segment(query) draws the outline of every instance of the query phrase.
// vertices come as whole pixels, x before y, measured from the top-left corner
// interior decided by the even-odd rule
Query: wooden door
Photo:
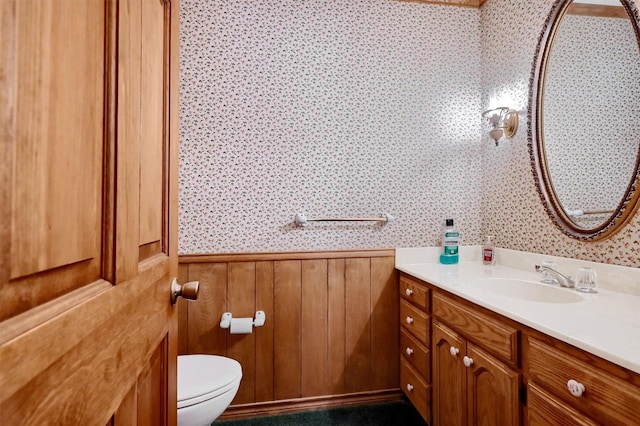
[[[466,350],[466,343],[464,339],[448,328],[434,320],[433,325],[433,383],[432,387],[433,395],[433,423],[437,426],[449,425],[456,426],[466,425],[467,418],[466,413],[466,372],[462,360]],[[452,355],[452,348],[455,349]]]
[[[520,423],[519,398],[519,374],[471,343],[467,343],[467,356],[474,361],[468,368],[467,383],[467,398],[469,421],[469,425],[498,426],[516,426]]]
[[[0,9],[0,292],[0,425],[37,425],[176,424],[176,397],[177,314],[169,299],[170,279],[177,275],[177,54],[178,0],[35,0],[1,0]]]

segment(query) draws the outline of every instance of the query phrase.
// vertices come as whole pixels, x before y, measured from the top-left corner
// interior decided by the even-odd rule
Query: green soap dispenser
[[[443,250],[440,256],[440,263],[445,264],[457,264],[459,260],[459,256],[458,251],[460,236],[459,232],[454,227],[454,219],[446,219],[446,226],[444,230],[442,244]]]

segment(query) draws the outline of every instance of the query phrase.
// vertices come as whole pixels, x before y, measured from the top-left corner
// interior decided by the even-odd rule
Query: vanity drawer
[[[486,315],[471,309],[447,296],[435,291],[432,297],[432,314],[437,317],[463,335],[476,342],[487,351],[499,356],[516,366],[518,353],[517,347],[518,337],[518,330],[505,325]]]
[[[400,300],[400,322],[403,327],[410,332],[421,342],[426,345],[428,345],[430,340],[430,327],[429,316],[411,304],[404,300]]]
[[[527,417],[529,426],[548,426],[565,425],[588,426],[596,426],[597,424],[555,397],[550,396],[533,383],[529,383],[527,395]]]
[[[410,301],[427,312],[429,311],[429,289],[425,287],[422,283],[411,278],[405,275],[400,275],[400,293],[403,298]]]
[[[401,328],[400,335],[400,352],[405,359],[424,377],[427,382],[431,383],[431,372],[430,353],[429,349],[422,344],[408,332]]]
[[[598,423],[610,425],[622,425],[639,424],[638,413],[640,406],[640,391],[637,387],[607,372],[596,367],[585,359],[580,359],[534,338],[529,336],[526,356],[530,380],[538,384],[577,409]],[[568,383],[571,379],[585,386],[581,396],[573,396],[568,389]]]
[[[410,400],[413,405],[422,416],[427,423],[431,424],[431,386],[424,382],[418,373],[412,368],[408,362],[401,358],[400,373],[400,385],[404,393]]]

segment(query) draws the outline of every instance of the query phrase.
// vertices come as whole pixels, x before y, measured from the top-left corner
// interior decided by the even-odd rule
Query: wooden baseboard
[[[357,405],[388,402],[399,401],[404,399],[404,395],[400,389],[390,389],[386,390],[348,394],[317,397],[303,398],[258,403],[234,405],[230,406],[223,414],[220,418],[221,420],[271,415],[275,415],[320,409],[339,408]]]

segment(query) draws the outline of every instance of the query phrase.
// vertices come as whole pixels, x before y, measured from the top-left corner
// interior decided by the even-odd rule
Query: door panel
[[[116,412],[107,426],[128,426],[136,423],[137,419],[137,386],[132,386],[128,393],[122,401]]]
[[[97,259],[100,254],[100,223],[101,191],[100,166],[102,159],[103,134],[102,130],[103,108],[103,93],[105,18],[104,8],[99,0],[79,3],[61,2],[57,11],[52,10],[52,2],[18,2],[17,7],[17,93],[14,158],[13,183],[16,190],[13,195],[11,252],[11,278],[17,278],[89,259]]]
[[[0,171],[0,218],[0,252],[0,356],[0,425],[58,424],[176,424],[177,309],[169,303],[170,280],[177,275],[177,81],[177,59],[178,2],[151,0],[3,0],[0,4]]]
[[[141,0],[129,0],[119,2],[118,7],[119,35],[118,39],[117,84],[117,141],[129,141],[119,145],[117,153],[119,160],[116,165],[118,184],[128,190],[116,192],[116,204],[129,206],[129,209],[116,209],[116,226],[115,245],[117,253],[115,269],[117,282],[123,282],[137,275],[139,263],[139,230],[141,151],[141,92],[140,88],[142,39],[140,28],[142,17]]]
[[[11,86],[12,97],[3,99],[2,109],[9,111],[1,119],[0,126],[7,130],[7,149],[3,150],[4,184],[11,189],[2,192],[0,215],[3,219],[0,250],[3,254],[0,263],[0,288],[4,296],[0,302],[0,320],[13,316],[102,278],[101,265],[103,191],[102,168],[105,141],[103,129],[104,106],[105,39],[109,31],[103,0],[91,0],[84,2],[3,2],[1,11],[3,24],[1,40],[4,53],[2,60],[2,87]]]
[[[164,118],[165,110],[164,88],[166,72],[164,67],[158,67],[158,64],[164,64],[165,24],[163,7],[159,7],[159,0],[141,0],[141,66],[142,72],[140,82],[141,98],[144,102],[144,106],[141,110],[141,149],[142,153],[140,167],[140,242],[140,246],[161,241],[163,234],[163,203],[166,186],[163,178],[167,172],[164,166],[165,138]],[[154,250],[147,250],[146,255],[160,253],[160,245],[156,245]]]
[[[139,377],[137,383],[137,422],[138,426],[146,425],[153,426],[166,424],[166,362],[166,340],[165,338],[152,355]]]

